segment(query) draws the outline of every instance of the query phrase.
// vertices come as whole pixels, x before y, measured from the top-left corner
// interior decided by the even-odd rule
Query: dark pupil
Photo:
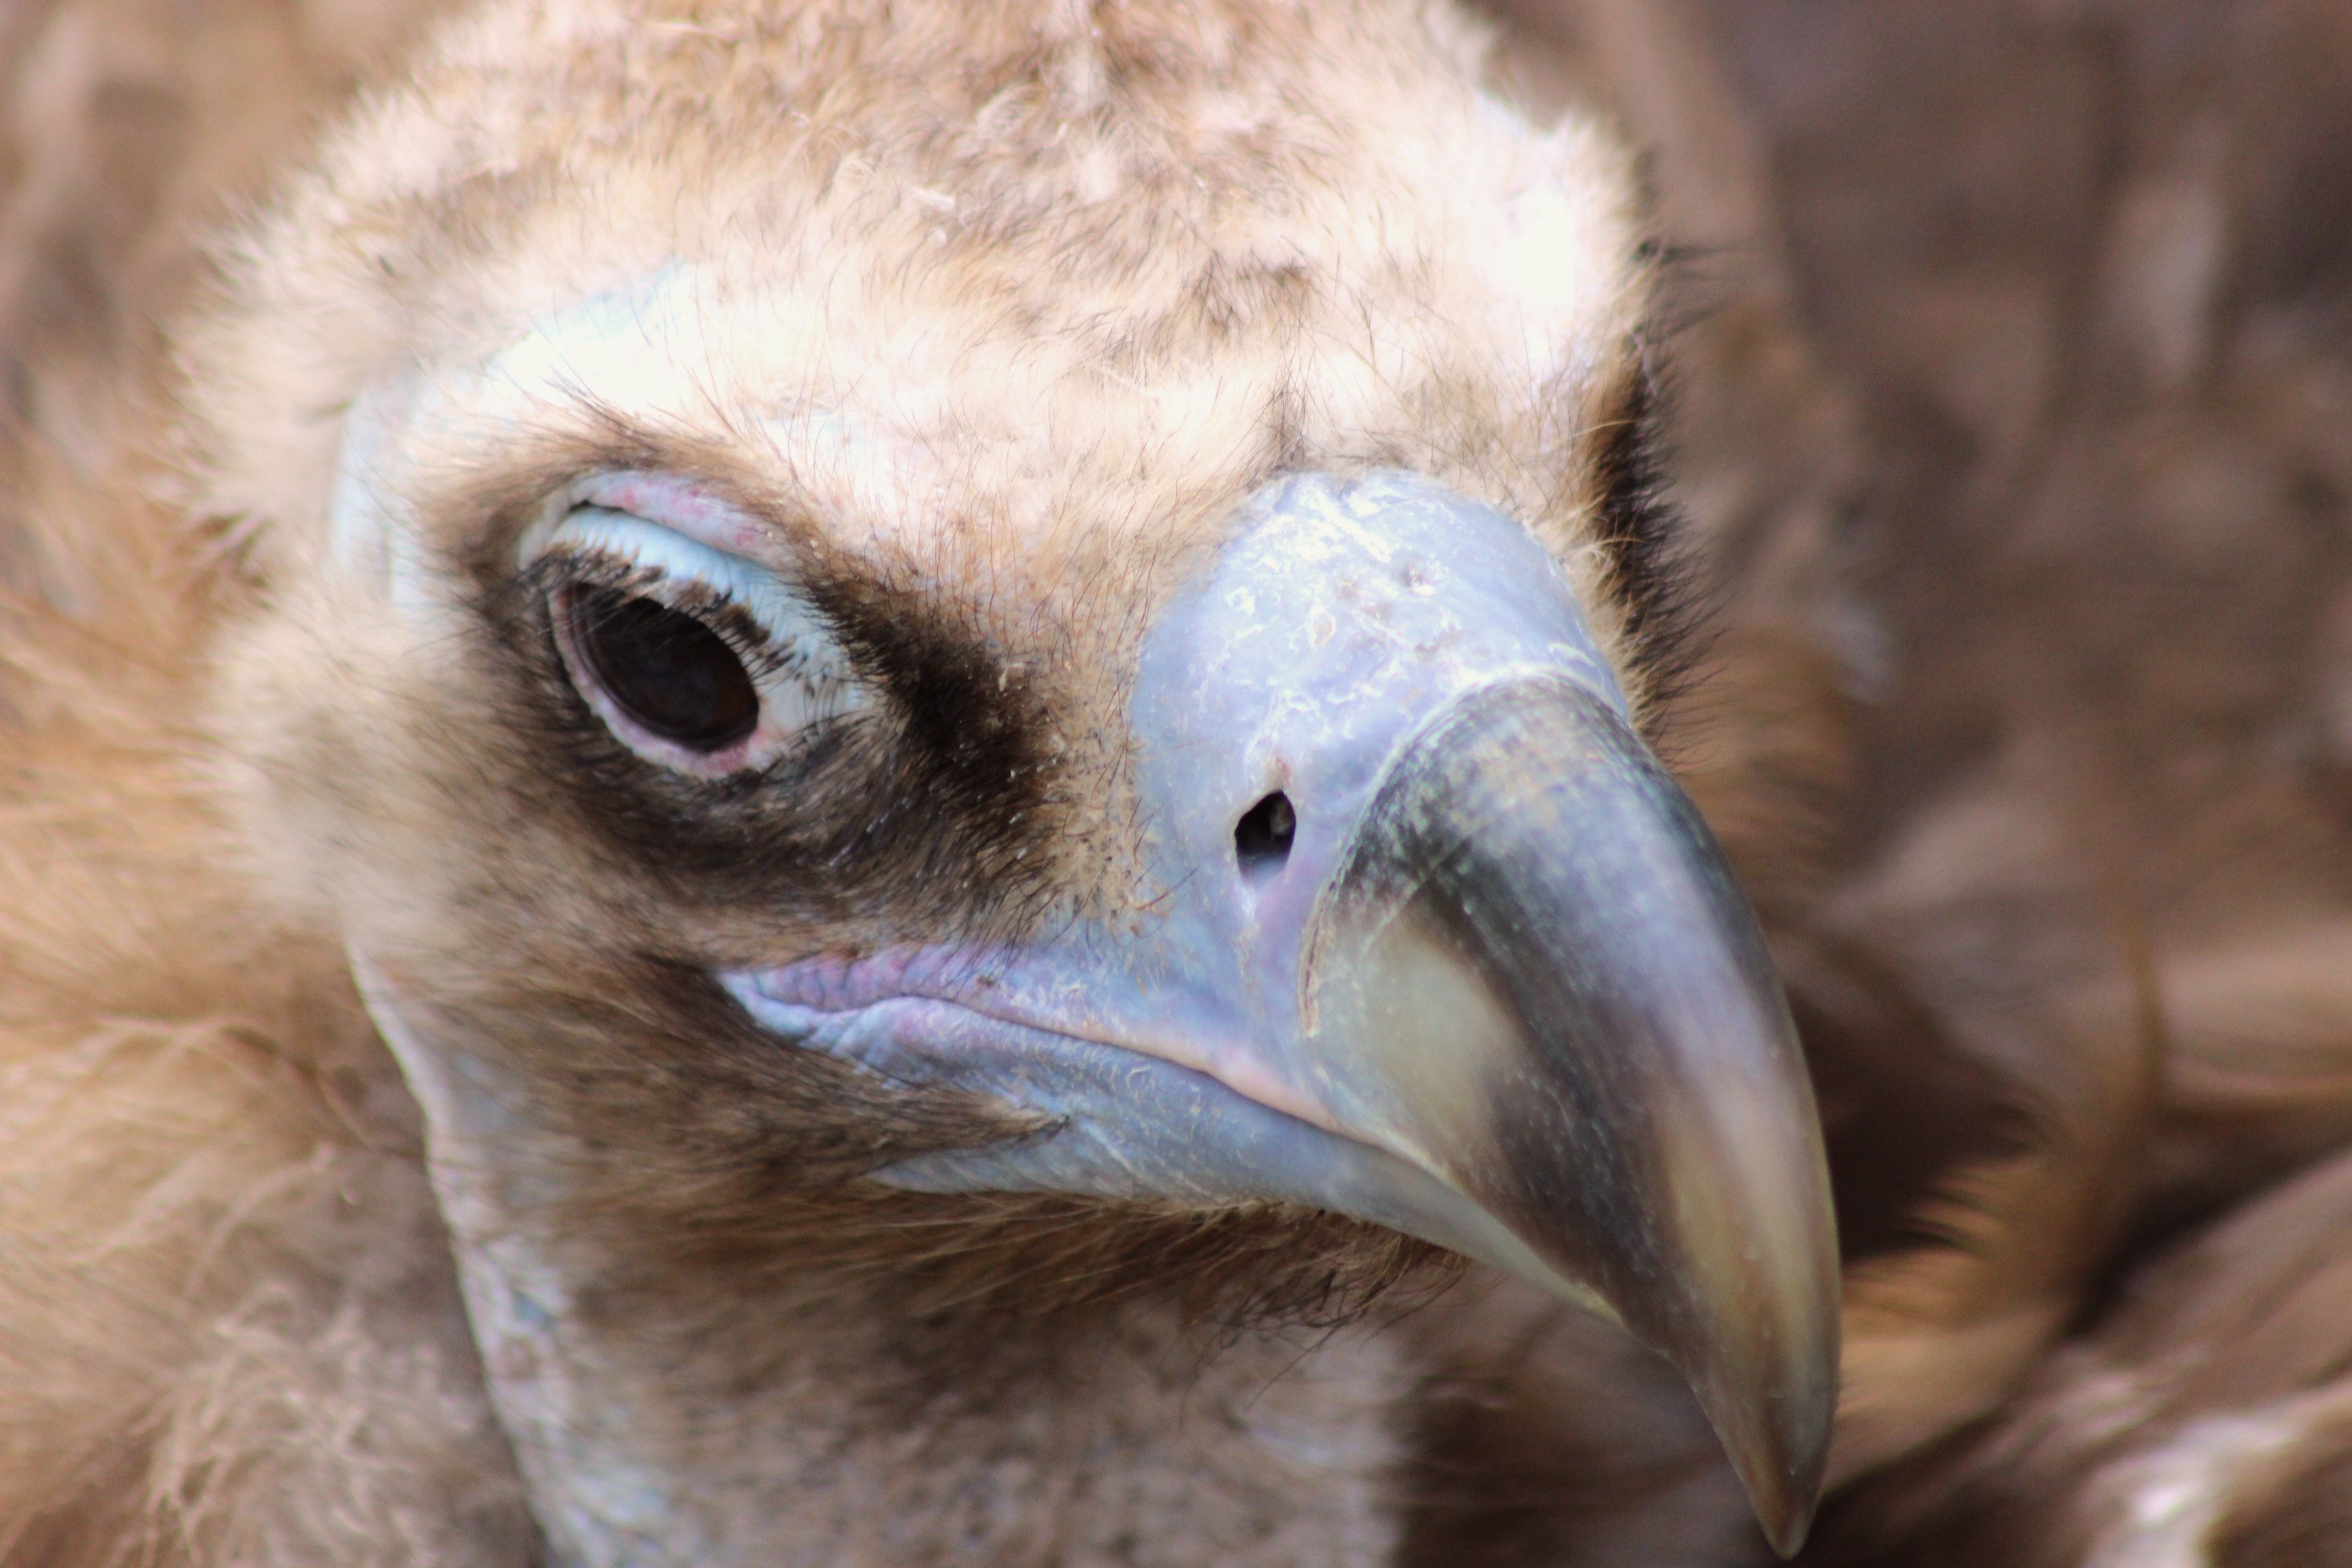
[[[745,738],[757,727],[759,695],[741,661],[721,637],[693,616],[648,599],[599,588],[575,588],[570,596],[574,636],[605,692],[635,721],[660,737],[698,751],[719,751]]]

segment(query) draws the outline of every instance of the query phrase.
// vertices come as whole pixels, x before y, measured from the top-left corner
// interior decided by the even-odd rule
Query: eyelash
[[[617,741],[647,761],[690,775],[719,778],[764,767],[812,727],[863,705],[864,695],[820,616],[796,592],[761,565],[714,551],[642,517],[583,507],[566,516],[527,558],[526,579],[545,610],[555,650],[568,682]]]
[[[695,578],[679,576],[643,563],[595,550],[558,549],[541,559],[551,574],[540,590],[552,606],[557,596],[578,588],[600,588],[646,598],[698,621],[724,642],[740,658],[756,683],[787,671],[788,659],[772,637],[737,599]]]

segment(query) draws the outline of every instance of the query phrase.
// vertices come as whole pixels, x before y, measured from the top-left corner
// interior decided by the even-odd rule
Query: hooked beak
[[[1055,1189],[1119,1198],[1300,1202],[1393,1227],[1481,1258],[1617,1321],[1679,1367],[1711,1419],[1773,1544],[1785,1554],[1802,1542],[1820,1485],[1837,1388],[1838,1269],[1825,1163],[1811,1088],[1760,934],[1707,827],[1640,740],[1556,564],[1511,521],[1412,475],[1344,481],[1307,475],[1255,499],[1233,545],[1149,638],[1133,703],[1160,898],[1142,926],[1088,926],[1029,948],[821,960],[722,978],[775,1032],[899,1078],[987,1092],[1053,1118],[1056,1131],[1010,1146],[925,1155],[876,1173],[925,1190]],[[1291,833],[1237,846],[1235,827],[1278,798]]]
[[[1384,782],[1330,896],[1311,993],[1321,1000],[1317,1041],[1351,1131],[1381,1139],[1501,1221],[1534,1257],[1517,1270],[1562,1295],[1596,1294],[1636,1336],[1678,1365],[1710,1417],[1776,1547],[1800,1544],[1819,1488],[1835,1394],[1837,1270],[1826,1176],[1811,1092],[1776,978],[1719,850],[1685,795],[1605,703],[1569,681],[1539,677],[1472,692],[1402,756]]]

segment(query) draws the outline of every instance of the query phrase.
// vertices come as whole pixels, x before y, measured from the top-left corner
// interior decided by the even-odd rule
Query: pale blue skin
[[[1509,517],[1413,474],[1385,472],[1353,480],[1302,474],[1254,496],[1208,574],[1171,605],[1146,639],[1131,703],[1154,896],[1132,923],[1080,925],[1019,952],[928,951],[722,976],[756,1019],[782,1037],[902,1080],[976,1090],[1051,1121],[1054,1131],[1012,1145],[930,1155],[876,1173],[891,1184],[929,1191],[1052,1190],[1112,1198],[1212,1204],[1275,1199],[1354,1215],[1528,1274],[1601,1311],[1608,1309],[1427,1167],[1429,1159],[1363,1089],[1353,1044],[1311,1028],[1301,981],[1301,943],[1378,784],[1416,735],[1466,692],[1497,682],[1548,676],[1589,689],[1630,725],[1626,701],[1557,562]],[[1249,876],[1234,851],[1236,819],[1277,788],[1294,804],[1297,827],[1288,860],[1270,875]]]

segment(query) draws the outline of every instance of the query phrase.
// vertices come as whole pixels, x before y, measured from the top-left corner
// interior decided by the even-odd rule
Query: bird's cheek
[[[359,846],[387,844],[403,858],[446,839],[446,803],[430,777],[432,758],[458,748],[458,735],[436,709],[434,658],[402,616],[345,579],[331,578],[288,595],[272,616],[241,626],[216,654],[214,704],[202,721],[218,735],[225,762],[213,774],[252,860],[278,895],[303,906],[334,911],[338,920],[363,915],[378,876]]]

